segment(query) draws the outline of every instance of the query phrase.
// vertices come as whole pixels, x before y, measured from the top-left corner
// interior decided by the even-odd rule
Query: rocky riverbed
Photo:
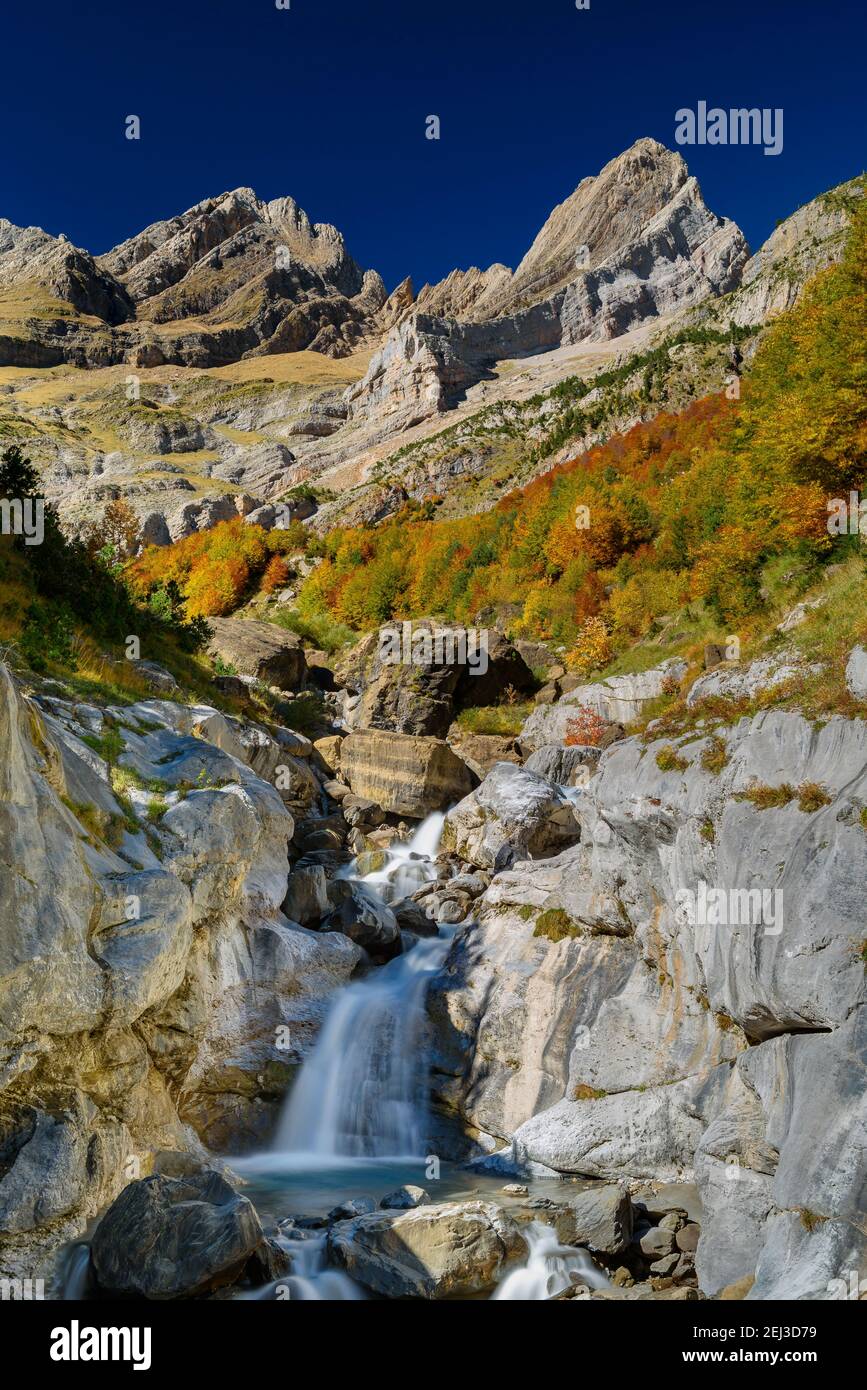
[[[456,737],[461,670],[382,668],[362,646],[321,699],[322,728],[305,735],[272,718],[183,701],[177,690],[119,707],[84,703],[59,684],[0,674],[0,921],[0,1274],[45,1280],[53,1295],[483,1298],[831,1298],[838,1280],[864,1268],[864,875],[867,870],[867,736],[863,722],[836,716],[819,728],[794,711],[769,708],[725,723],[699,709],[687,734],[656,728],[628,737],[623,726],[683,670],[670,666],[581,689],[551,686],[517,738],[488,745]],[[296,638],[257,650],[255,624],[235,623],[219,635],[239,657],[238,688],[295,696],[310,677]],[[610,730],[603,746],[565,746],[568,719],[589,705]],[[328,1115],[285,1127],[313,1079]],[[741,687],[752,671],[727,663],[701,680]],[[504,639],[495,657],[517,679],[529,666]],[[755,788],[784,786],[793,792],[768,804]]]

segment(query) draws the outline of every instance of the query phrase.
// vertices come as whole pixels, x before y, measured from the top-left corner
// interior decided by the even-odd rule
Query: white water
[[[274,1298],[296,1301],[363,1301],[366,1296],[362,1288],[341,1271],[328,1267],[326,1251],[327,1237],[323,1234],[301,1241],[286,1242],[284,1247],[292,1253],[292,1273],[245,1297],[253,1301],[265,1301]]]
[[[586,1250],[560,1245],[555,1230],[539,1222],[532,1222],[525,1232],[529,1253],[526,1265],[509,1273],[493,1294],[490,1301],[545,1301],[566,1289],[574,1282],[589,1288],[607,1288],[610,1282],[593,1264]]]
[[[275,1146],[283,1154],[316,1156],[319,1162],[337,1157],[418,1157],[424,1153],[427,1077],[425,999],[429,982],[444,961],[451,941],[447,935],[420,940],[409,952],[340,992],[334,999],[314,1050],[305,1062],[282,1115]],[[426,818],[410,842],[399,842],[390,849],[386,867],[362,879],[367,887],[392,901],[436,874],[431,861],[437,850],[444,817],[438,814]]]
[[[429,815],[420,825],[410,840],[393,842],[388,851],[387,861],[383,868],[364,876],[361,880],[388,903],[409,895],[422,885],[436,877],[436,872],[433,862],[438,850],[445,818],[443,813],[437,812]]]

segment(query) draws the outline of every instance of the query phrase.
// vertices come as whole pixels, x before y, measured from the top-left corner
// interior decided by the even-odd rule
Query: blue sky
[[[695,147],[682,150],[713,209],[735,218],[756,247],[779,219],[820,191],[863,170],[867,157],[863,67],[867,29],[863,0],[732,0],[710,6],[649,0],[593,0],[587,12],[568,0],[291,0],[287,11],[268,0],[150,0],[145,3],[41,3],[9,8],[4,21],[3,141],[0,153],[0,217],[43,226],[99,253],[155,220],[233,186],[250,185],[265,199],[291,193],[315,220],[336,223],[358,262],[379,269],[390,288],[409,273],[418,287],[460,265],[518,262],[547,214],[579,181],[644,134],[674,147],[675,110],[705,100],[711,106],[784,108],[784,152],[769,158],[757,147]],[[130,113],[142,118],[142,140],[126,141],[123,122]],[[425,117],[441,117],[441,141],[425,140]]]

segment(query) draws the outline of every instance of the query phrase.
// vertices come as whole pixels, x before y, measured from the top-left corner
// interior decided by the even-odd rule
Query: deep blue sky
[[[864,58],[867,34],[863,0],[682,0],[591,0],[591,10],[579,13],[573,0],[292,0],[289,11],[277,11],[273,0],[13,1],[4,17],[0,217],[45,227],[99,253],[155,220],[233,186],[250,185],[265,198],[291,193],[313,218],[340,226],[357,261],[380,270],[390,288],[409,272],[418,286],[460,264],[517,263],[553,205],[639,136],[652,135],[674,148],[674,110],[697,105],[783,107],[785,144],[778,158],[748,146],[682,149],[712,208],[737,220],[755,248],[793,208],[867,165]],[[424,139],[425,116],[441,116],[442,141]],[[142,140],[123,138],[128,113],[142,117]]]

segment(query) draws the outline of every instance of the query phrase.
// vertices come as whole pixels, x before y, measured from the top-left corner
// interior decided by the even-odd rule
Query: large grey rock
[[[843,1269],[867,1270],[867,1241],[858,1228],[858,1213],[863,1205],[863,1154],[867,1145],[867,1086],[867,1023],[861,1006],[834,1032],[776,1037],[742,1056],[728,1085],[723,1108],[704,1135],[695,1161],[705,1215],[696,1263],[703,1289],[713,1293],[747,1275],[757,1275],[751,1298],[828,1297],[828,1283]]]
[[[618,1174],[674,1182],[691,1177],[693,1157],[704,1127],[696,1109],[695,1089],[685,1082],[650,1092],[632,1092],[579,1101],[564,1100],[526,1121],[515,1132],[512,1143],[517,1154],[561,1172],[597,1177]]]
[[[551,855],[578,839],[580,832],[571,801],[555,786],[544,778],[509,763],[498,763],[476,790],[448,812],[443,831],[442,846],[481,868],[499,870],[510,866],[517,860]]]
[[[535,773],[553,783],[562,786],[584,785],[595,770],[600,756],[600,749],[589,745],[578,745],[567,747],[555,744],[546,744],[536,749],[523,764],[526,771]]]
[[[510,1214],[524,1216],[554,1227],[561,1245],[584,1246],[595,1252],[613,1255],[623,1252],[631,1243],[633,1228],[633,1209],[627,1186],[615,1183],[594,1185],[565,1200],[542,1199],[528,1202],[524,1208],[509,1208]]]
[[[392,910],[362,883],[343,879],[329,883],[327,894],[331,910],[322,917],[320,929],[326,932],[340,932],[366,950],[376,959],[387,960],[400,953],[400,931],[397,920]]]
[[[5,668],[0,668],[0,729],[5,753],[0,774],[0,900],[4,925],[0,951],[0,1105],[4,1116],[0,1170],[0,1258],[5,1269],[42,1273],[50,1268],[53,1246],[77,1236],[128,1180],[129,1166],[156,1150],[199,1151],[203,1140],[224,1153],[265,1143],[293,1067],[310,1051],[334,990],[349,980],[363,953],[344,935],[311,933],[283,918],[294,820],[275,787],[259,778],[250,764],[280,756],[305,765],[308,741],[281,729],[263,743],[255,726],[227,720],[214,709],[155,699],[111,710],[45,695],[38,707],[21,696]],[[110,732],[124,746],[112,767],[83,740]],[[123,808],[112,790],[112,779],[125,783]]]
[[[253,1206],[214,1171],[180,1178],[155,1175],[128,1185],[102,1218],[92,1240],[91,1255],[100,1288],[108,1294],[162,1300],[200,1295],[235,1282],[252,1261],[267,1267],[269,1256],[265,1237]]]
[[[355,696],[343,707],[349,727],[393,730],[404,734],[442,736],[447,732],[455,711],[466,705],[485,705],[496,702],[509,686],[520,692],[531,687],[534,677],[513,645],[495,629],[469,630],[423,618],[372,632],[341,659],[335,672],[339,683]],[[390,633],[400,638],[400,651],[396,653]]]

